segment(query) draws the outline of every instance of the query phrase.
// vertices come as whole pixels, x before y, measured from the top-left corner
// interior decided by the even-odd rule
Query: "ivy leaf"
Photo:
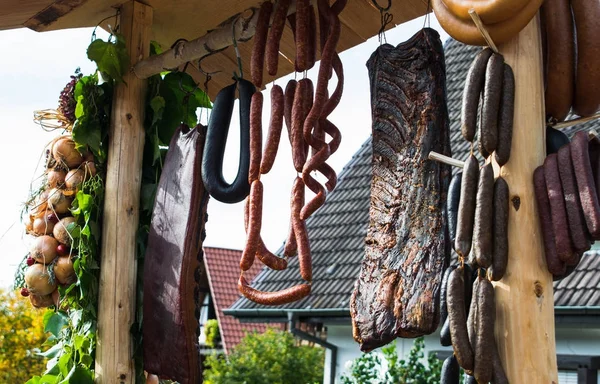
[[[129,56],[128,56],[124,39],[121,35],[116,35],[116,42],[106,42],[100,39],[96,39],[88,46],[87,53],[88,58],[96,63],[98,69],[105,78],[114,80],[117,82],[124,82],[123,76],[127,71],[129,64]]]
[[[197,123],[197,109],[201,107],[208,108],[213,108],[209,98],[197,85],[193,79],[189,74],[180,72],[171,72],[166,75],[160,84],[159,93],[165,100],[165,107],[162,118],[158,126],[159,131],[158,135],[161,141],[164,145],[168,145],[173,134],[178,125],[182,122],[193,128]]]
[[[142,209],[151,213],[153,208],[157,189],[157,184],[152,183],[142,184],[141,197],[141,201]]]
[[[81,367],[76,367],[72,375],[71,375],[69,383],[78,384],[93,384],[94,382],[92,373],[88,370],[85,369]],[[88,356],[91,361],[91,356],[90,358],[88,354]]]
[[[58,343],[52,347],[48,350],[47,351],[38,353],[39,356],[42,356],[48,358],[52,358],[58,355],[58,353],[63,350],[62,349],[63,347],[61,343]],[[48,368],[49,372],[51,369],[49,366]]]
[[[49,332],[53,335],[57,337],[59,336],[60,332],[68,323],[68,319],[62,312],[56,312],[50,316],[45,323],[44,331]],[[46,316],[44,316],[44,320],[46,320]],[[51,313],[53,312],[48,311]]]
[[[80,237],[81,233],[81,228],[78,224],[73,222],[74,223],[69,223],[66,227],[67,232],[70,234],[73,239],[76,239]]]
[[[68,352],[64,353],[59,359],[58,366],[63,377],[64,377],[68,376],[71,369],[73,363],[72,360],[72,352]]]
[[[54,384],[57,382],[58,378],[58,376],[49,374],[45,374],[47,375],[42,376],[37,383],[38,384]]]
[[[158,55],[162,53],[162,48],[160,44],[156,41],[152,40],[150,43],[150,56]]]
[[[153,111],[153,114],[152,125],[156,124],[158,120],[162,119],[163,112],[165,107],[165,99],[160,96],[156,96],[150,101],[150,105]]]

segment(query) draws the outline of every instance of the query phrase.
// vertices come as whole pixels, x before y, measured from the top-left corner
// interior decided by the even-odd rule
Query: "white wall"
[[[557,354],[574,355],[600,355],[600,328],[562,327],[556,329],[556,344]],[[348,371],[348,368],[351,361],[357,358],[362,354],[357,343],[352,339],[352,330],[350,325],[327,325],[327,341],[338,346],[336,370],[336,383],[338,383],[341,376]],[[431,335],[425,336],[425,356],[432,350],[451,350],[451,347],[442,347],[439,342],[439,331]],[[413,345],[414,339],[399,339],[397,341],[397,348],[400,358],[408,353]],[[327,350],[325,365],[325,376],[324,384],[334,384],[329,382],[329,372],[331,357],[330,351]],[[598,381],[600,384],[600,372]]]
[[[352,329],[350,325],[327,325],[327,341],[338,347],[337,355],[336,376],[336,384],[342,375],[347,372],[351,362],[362,354],[357,343],[354,340],[352,336]],[[434,334],[425,336],[425,357],[430,350],[451,350],[451,347],[442,347],[439,342],[439,333],[437,332]],[[403,339],[399,338],[397,341],[397,350],[400,357],[407,355],[413,345],[414,339]],[[334,384],[329,382],[329,373],[331,357],[329,349],[326,354],[325,367],[324,384]]]

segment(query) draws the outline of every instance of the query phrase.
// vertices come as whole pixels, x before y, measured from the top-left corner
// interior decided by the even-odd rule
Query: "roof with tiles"
[[[363,255],[364,241],[368,224],[371,170],[371,139],[367,139],[340,174],[338,186],[328,197],[325,205],[310,218],[306,222],[311,245],[314,280],[311,295],[305,299],[279,307],[281,309],[329,309],[348,310],[350,298],[355,280],[358,276]],[[451,127],[451,140],[453,157],[465,161],[469,153],[470,145],[462,137],[460,129],[460,116],[462,100],[462,91],[469,66],[480,48],[466,45],[451,39],[445,44],[447,80],[447,96]],[[582,259],[576,271],[569,276],[555,284],[555,302],[557,306],[600,306],[600,255],[594,252],[588,252]],[[292,259],[286,271],[272,271],[265,268],[252,283],[255,288],[268,291],[279,290],[301,282],[297,260]],[[259,310],[265,307],[241,297],[230,309],[234,311],[241,310]],[[580,130],[599,129],[600,125],[595,121],[564,130],[567,134],[571,135]]]
[[[223,310],[232,305],[238,298],[237,282],[239,275],[239,262],[242,252],[238,250],[234,250],[218,248],[204,247],[204,259],[211,291],[219,324],[222,343],[226,353],[236,346],[244,336],[246,332],[264,332],[268,326],[263,323],[242,323],[234,317],[223,314]],[[258,274],[263,266],[260,262],[256,262],[249,271],[245,273],[248,278],[252,278]]]

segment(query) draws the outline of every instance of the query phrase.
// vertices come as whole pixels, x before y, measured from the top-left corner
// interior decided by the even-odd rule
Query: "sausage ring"
[[[469,21],[471,20],[469,13],[469,9],[474,9],[478,15],[485,24],[494,24],[514,18],[527,4],[530,0],[443,0],[443,2],[452,14],[461,19]]]
[[[431,4],[435,14],[440,24],[447,33],[457,40],[469,45],[478,45],[482,46],[487,45],[483,37],[473,22],[466,21],[456,17],[444,4],[442,0],[432,0]],[[491,37],[496,44],[500,44],[506,42],[518,34],[531,20],[535,15],[543,2],[543,0],[530,0],[530,2],[518,13],[512,18],[498,23],[485,25]]]
[[[213,106],[213,110],[207,129],[205,145],[202,158],[202,179],[206,189],[213,198],[225,203],[236,203],[244,200],[251,190],[248,180],[250,157],[250,119],[251,99],[256,90],[250,81],[239,79],[233,84],[224,88],[218,93]],[[239,90],[239,97],[240,105],[239,109],[240,121],[240,154],[238,172],[234,181],[230,184],[224,178],[222,169],[225,147],[234,106],[236,86]]]

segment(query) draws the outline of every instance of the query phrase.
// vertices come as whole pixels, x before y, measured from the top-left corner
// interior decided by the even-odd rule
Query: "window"
[[[559,370],[558,373],[558,384],[578,384],[578,375],[577,371],[571,370]]]
[[[199,344],[203,346],[206,342],[205,324],[209,321],[207,320],[216,319],[216,314],[213,302],[212,297],[208,292],[204,298],[203,302],[200,308],[199,324],[200,330]]]

